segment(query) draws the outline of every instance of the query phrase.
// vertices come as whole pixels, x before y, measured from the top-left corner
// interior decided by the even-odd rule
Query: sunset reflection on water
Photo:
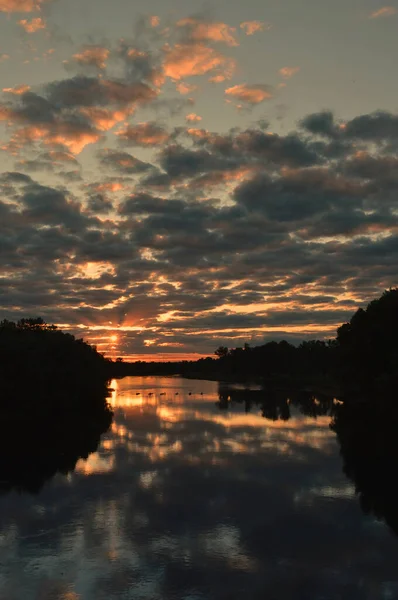
[[[240,598],[244,593],[251,598],[345,598],[342,590],[350,589],[350,599],[363,599],[364,582],[371,579],[379,598],[395,567],[396,542],[383,527],[361,513],[353,486],[344,476],[335,435],[329,428],[330,414],[309,417],[301,407],[289,403],[289,418],[264,419],[262,407],[254,403],[248,408],[233,401],[226,410],[220,407],[220,385],[215,382],[168,377],[136,377],[112,381],[110,401],[114,411],[114,421],[95,452],[78,462],[74,471],[67,476],[58,475],[34,498],[13,493],[0,498],[0,561],[3,568],[0,578],[0,600],[69,598],[80,600],[105,600],[109,598],[159,600]]]

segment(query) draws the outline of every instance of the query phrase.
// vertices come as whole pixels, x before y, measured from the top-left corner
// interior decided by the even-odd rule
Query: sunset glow
[[[177,360],[211,356],[219,345],[234,347],[284,339],[294,343],[313,338],[331,338],[356,309],[396,283],[398,135],[396,105],[398,85],[394,77],[379,78],[379,71],[395,71],[397,6],[358,6],[338,0],[331,12],[320,6],[314,12],[292,0],[218,4],[208,10],[193,0],[184,3],[184,15],[177,2],[85,2],[85,12],[75,0],[0,0],[0,145],[1,317],[14,319],[35,314],[92,343],[109,357],[130,360]],[[339,39],[349,39],[350,53]]]

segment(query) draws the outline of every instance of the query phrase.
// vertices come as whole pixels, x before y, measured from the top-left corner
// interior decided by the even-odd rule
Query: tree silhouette
[[[377,519],[384,520],[394,532],[398,536],[398,490],[396,479],[396,474],[398,466],[398,446],[396,438],[396,433],[398,429],[398,407],[391,397],[381,397],[376,400],[368,399],[361,403],[348,401],[337,409],[337,413],[331,424],[332,430],[336,433],[340,444],[344,473],[355,485],[356,492],[359,497],[360,505],[365,514],[373,514]]]
[[[71,335],[58,330],[56,326],[46,324],[42,318],[24,318],[16,323],[5,320],[0,323],[0,374],[2,390],[0,398],[0,417],[3,424],[0,440],[0,491],[12,489],[34,491],[39,490],[46,480],[58,472],[66,473],[74,469],[77,460],[81,457],[86,457],[97,448],[101,433],[107,430],[112,420],[112,412],[107,401],[109,393],[108,384],[110,363],[91,346]]]
[[[360,389],[368,389],[375,386],[379,389],[398,383],[398,349],[397,345],[398,333],[398,289],[394,288],[384,292],[381,297],[369,303],[366,309],[359,308],[349,322],[342,325],[337,332],[337,340],[339,351],[339,367],[338,374],[345,387],[350,388],[354,386]]]

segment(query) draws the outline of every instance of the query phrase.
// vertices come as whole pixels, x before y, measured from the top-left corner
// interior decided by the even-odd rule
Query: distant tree
[[[224,358],[228,356],[229,352],[228,348],[224,346],[220,346],[216,349],[215,354],[218,358]]]
[[[349,322],[342,325],[337,332],[337,340],[339,352],[339,369],[340,375],[345,384],[363,387],[396,381],[398,377],[398,289],[394,288],[384,292],[381,297],[369,303],[366,309],[359,308]]]
[[[95,348],[80,339],[76,340],[74,336],[60,330],[54,325],[47,324],[41,317],[36,318],[24,318],[15,323],[5,320],[0,323],[0,377],[3,389],[7,386],[9,393],[2,394],[0,398],[0,410],[3,401],[7,403],[9,398],[16,394],[28,398],[30,394],[22,395],[22,388],[31,389],[35,388],[55,398],[54,387],[60,387],[73,391],[70,397],[83,397],[86,389],[98,386],[102,387],[110,377],[110,362],[97,352]],[[74,395],[75,388],[80,390]]]
[[[22,318],[17,322],[16,327],[20,329],[39,330],[54,330],[58,328],[54,325],[48,325],[40,316],[35,318]]]

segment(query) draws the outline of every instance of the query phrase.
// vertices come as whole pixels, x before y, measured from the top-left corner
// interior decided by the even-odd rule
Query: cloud
[[[202,117],[194,113],[187,114],[185,118],[187,122],[200,122],[202,119]]]
[[[330,110],[307,115],[291,133],[272,133],[263,121],[221,132],[196,127],[197,114],[184,98],[159,97],[159,88],[149,80],[175,46],[157,52],[156,47],[138,49],[126,42],[109,55],[107,70],[118,60],[118,78],[107,71],[96,76],[80,75],[49,83],[31,90],[23,86],[6,89],[0,107],[0,116],[10,137],[9,149],[18,154],[14,172],[0,178],[2,261],[1,296],[10,313],[35,309],[62,323],[104,324],[107,320],[144,327],[145,339],[156,339],[160,347],[172,339],[178,350],[208,352],[228,338],[230,345],[257,336],[333,335],[335,324],[360,301],[379,295],[381,286],[389,287],[396,276],[398,253],[396,211],[398,116],[385,111],[359,115],[342,123]],[[253,107],[273,93],[266,85],[231,86],[225,98]],[[95,141],[96,171],[82,169],[74,154]],[[182,110],[179,126],[166,126],[159,110]],[[45,178],[62,177],[61,185],[36,183],[27,173]],[[141,148],[137,156],[114,146],[115,137],[122,145]],[[137,114],[140,108],[157,110],[157,121]],[[205,78],[223,76],[222,72],[201,66]],[[187,85],[183,77],[166,85]],[[185,46],[191,50],[204,42],[193,41]]]
[[[300,71],[300,67],[290,67],[286,66],[288,67],[284,67],[279,70],[279,73],[283,78],[288,79]]]
[[[149,21],[151,26],[155,28],[159,26],[160,24],[160,17],[155,15],[153,15],[149,17]]]
[[[42,30],[46,29],[46,24],[45,20],[39,17],[35,18],[32,18],[30,21],[26,19],[23,19],[17,22],[27,33],[34,33],[40,30]]]
[[[24,94],[29,91],[30,91],[30,86],[25,84],[21,84],[21,85],[10,88],[3,88],[2,92],[15,95],[20,95]]]
[[[176,88],[178,92],[182,95],[186,95],[193,92],[198,89],[197,86],[183,82],[180,82],[176,84]]]
[[[389,141],[398,144],[398,115],[383,111],[378,111],[369,114],[356,117],[345,123],[344,129],[342,131],[342,136],[348,138],[353,138],[371,142],[371,141],[380,143]]]
[[[163,66],[165,75],[175,81],[179,81],[185,78],[209,74],[214,76],[222,77],[222,80],[229,79],[235,71],[236,65],[235,60],[222,54],[213,48],[201,43],[193,44],[176,44],[175,46],[166,48]]]
[[[306,116],[300,123],[301,127],[307,130],[313,134],[320,135],[328,137],[333,137],[337,136],[339,132],[334,117],[333,113],[330,111],[323,111],[318,113],[314,113]]]
[[[391,6],[385,6],[373,12],[369,15],[369,18],[372,19],[383,17],[387,17],[391,16],[396,15],[398,11],[395,7]]]
[[[234,171],[242,166],[242,157],[237,158],[233,156],[217,156],[216,154],[204,149],[189,149],[177,144],[166,146],[160,155],[160,164],[165,171],[173,178],[186,177],[194,177],[208,173],[222,171]]]
[[[336,121],[332,112],[328,111],[308,115],[300,123],[301,127],[314,134],[333,139],[341,144],[341,147],[348,142],[355,143],[359,141],[383,145],[386,149],[393,150],[398,148],[398,115],[385,111],[378,111],[358,116],[344,123]]]
[[[39,11],[43,4],[52,0],[0,0],[0,12],[17,13],[21,13]]]
[[[99,156],[101,167],[110,169],[116,171],[121,174],[128,175],[146,172],[152,168],[152,165],[148,164],[125,152],[117,151],[109,149],[106,149],[99,152],[98,156]]]
[[[246,33],[246,35],[250,36],[256,33],[257,32],[268,30],[272,27],[269,23],[267,23],[260,21],[252,20],[254,21],[247,21],[243,22],[240,24],[240,28]]]
[[[86,46],[82,51],[73,55],[72,60],[77,64],[81,66],[85,66],[94,67],[100,70],[105,69],[107,60],[110,54],[110,50],[104,47],[100,46]]]
[[[195,42],[203,42],[207,41],[214,42],[220,42],[230,46],[237,46],[239,45],[235,37],[236,29],[222,22],[210,22],[189,17],[179,20],[176,25],[180,28],[183,28],[186,38]]]
[[[104,214],[108,213],[112,211],[114,207],[112,202],[106,198],[103,194],[97,193],[98,194],[91,195],[88,202],[88,207],[91,212],[97,214]]]
[[[251,105],[255,105],[260,103],[273,97],[271,86],[264,84],[238,84],[225,90],[225,94],[241,102]]]
[[[154,122],[146,122],[131,126],[129,125],[116,133],[120,141],[127,145],[136,146],[155,146],[163,144],[169,140],[169,133],[162,127]]]
[[[80,174],[80,164],[72,154],[66,152],[53,150],[39,154],[34,160],[20,159],[17,164],[18,168],[29,172],[44,171],[52,172],[60,175],[64,175],[67,173],[71,173],[70,169],[73,168],[75,174]]]
[[[124,120],[140,106],[150,103],[158,95],[152,88],[141,82],[133,83],[112,79],[78,76],[73,78],[49,83],[44,88],[42,95],[29,91],[14,96],[12,100],[0,106],[0,120],[5,120],[14,131],[9,151],[17,152],[27,145],[42,142],[48,145],[63,145],[74,153],[80,153],[86,145],[100,141],[104,132],[109,130],[117,123]]]
[[[5,61],[10,59],[10,55],[9,55],[5,53],[0,53],[0,63],[5,62]]]

